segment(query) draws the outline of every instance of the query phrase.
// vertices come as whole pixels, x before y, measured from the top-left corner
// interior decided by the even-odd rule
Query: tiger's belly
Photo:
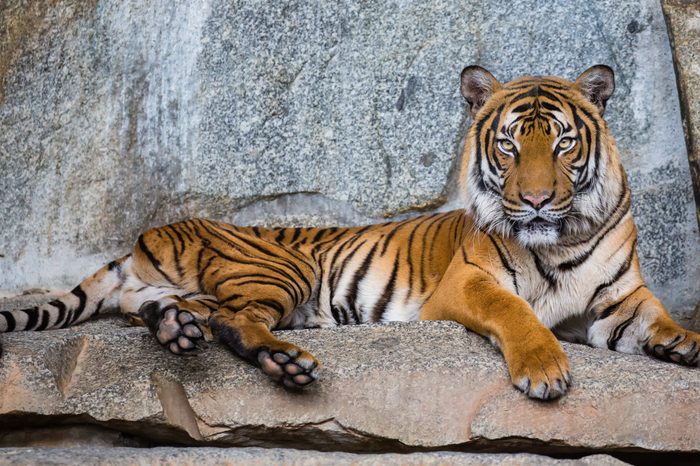
[[[379,281],[369,282],[359,287],[355,294],[351,295],[349,289],[339,286],[324,293],[319,292],[308,302],[296,309],[289,324],[283,326],[287,328],[320,328],[369,323],[399,321],[413,321],[419,319],[420,310],[427,297],[413,296],[408,288],[396,288],[387,299],[386,284]]]
[[[435,287],[435,282],[427,280],[424,288],[421,287],[420,280],[402,276],[402,271],[379,261],[365,268],[361,265],[357,267],[347,266],[336,274],[324,273],[323,280],[319,282],[317,289],[309,301],[296,309],[290,322],[286,327],[297,328],[332,327],[342,325],[398,321],[418,321],[421,308]]]

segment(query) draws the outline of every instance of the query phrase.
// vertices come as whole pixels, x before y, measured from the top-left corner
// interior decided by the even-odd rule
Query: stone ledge
[[[284,449],[238,448],[182,448],[163,447],[150,449],[136,448],[74,448],[66,449],[14,448],[0,449],[0,463],[11,466],[43,464],[62,465],[87,464],[106,466],[115,466],[141,464],[146,465],[170,465],[231,464],[253,466],[259,465],[282,464],[292,466],[331,465],[335,466],[348,465],[357,466],[366,465],[435,466],[448,464],[469,466],[528,465],[575,465],[616,466],[628,464],[606,455],[594,455],[576,459],[557,459],[531,454],[481,454],[450,452],[439,452],[400,454],[356,454],[340,452],[325,452]]]
[[[107,316],[70,329],[2,335],[5,352],[0,364],[0,446],[22,446],[17,433],[64,425],[101,427],[152,445],[179,443],[187,445],[284,447],[355,452],[405,452],[432,449],[460,449],[497,452],[528,451],[544,453],[635,452],[700,453],[700,430],[680,427],[700,425],[700,370],[573,344],[563,344],[573,367],[574,385],[567,397],[547,404],[530,400],[511,387],[503,359],[485,340],[452,322],[423,322],[279,332],[280,336],[313,352],[325,364],[320,382],[302,392],[287,392],[216,343],[200,356],[181,358],[165,353],[143,328],[127,327],[121,319]]]

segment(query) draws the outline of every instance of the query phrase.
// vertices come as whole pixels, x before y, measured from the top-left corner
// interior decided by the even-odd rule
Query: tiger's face
[[[555,245],[565,237],[601,222],[608,203],[602,183],[611,164],[607,137],[603,137],[607,129],[602,116],[605,104],[615,87],[611,68],[600,65],[586,71],[573,83],[554,77],[524,77],[502,85],[487,71],[479,67],[467,67],[462,73],[462,93],[469,103],[474,119],[467,141],[462,177],[465,187],[468,206],[475,216],[479,227],[507,236],[513,236],[525,247]]]

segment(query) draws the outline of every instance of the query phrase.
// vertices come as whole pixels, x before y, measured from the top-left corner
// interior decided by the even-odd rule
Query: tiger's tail
[[[126,275],[123,270],[124,263],[130,258],[128,254],[102,267],[94,274],[83,281],[71,291],[57,299],[42,305],[19,310],[0,311],[0,333],[20,331],[36,331],[67,327],[85,321],[103,309],[117,306],[121,289],[126,279]]]

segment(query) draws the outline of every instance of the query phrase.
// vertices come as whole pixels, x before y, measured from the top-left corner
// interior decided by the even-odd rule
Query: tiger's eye
[[[515,146],[514,145],[511,141],[504,139],[500,140],[498,140],[498,146],[501,151],[507,153],[511,153],[513,150]]]
[[[575,143],[575,139],[566,137],[560,140],[558,144],[558,148],[561,150],[566,150],[572,148]]]

